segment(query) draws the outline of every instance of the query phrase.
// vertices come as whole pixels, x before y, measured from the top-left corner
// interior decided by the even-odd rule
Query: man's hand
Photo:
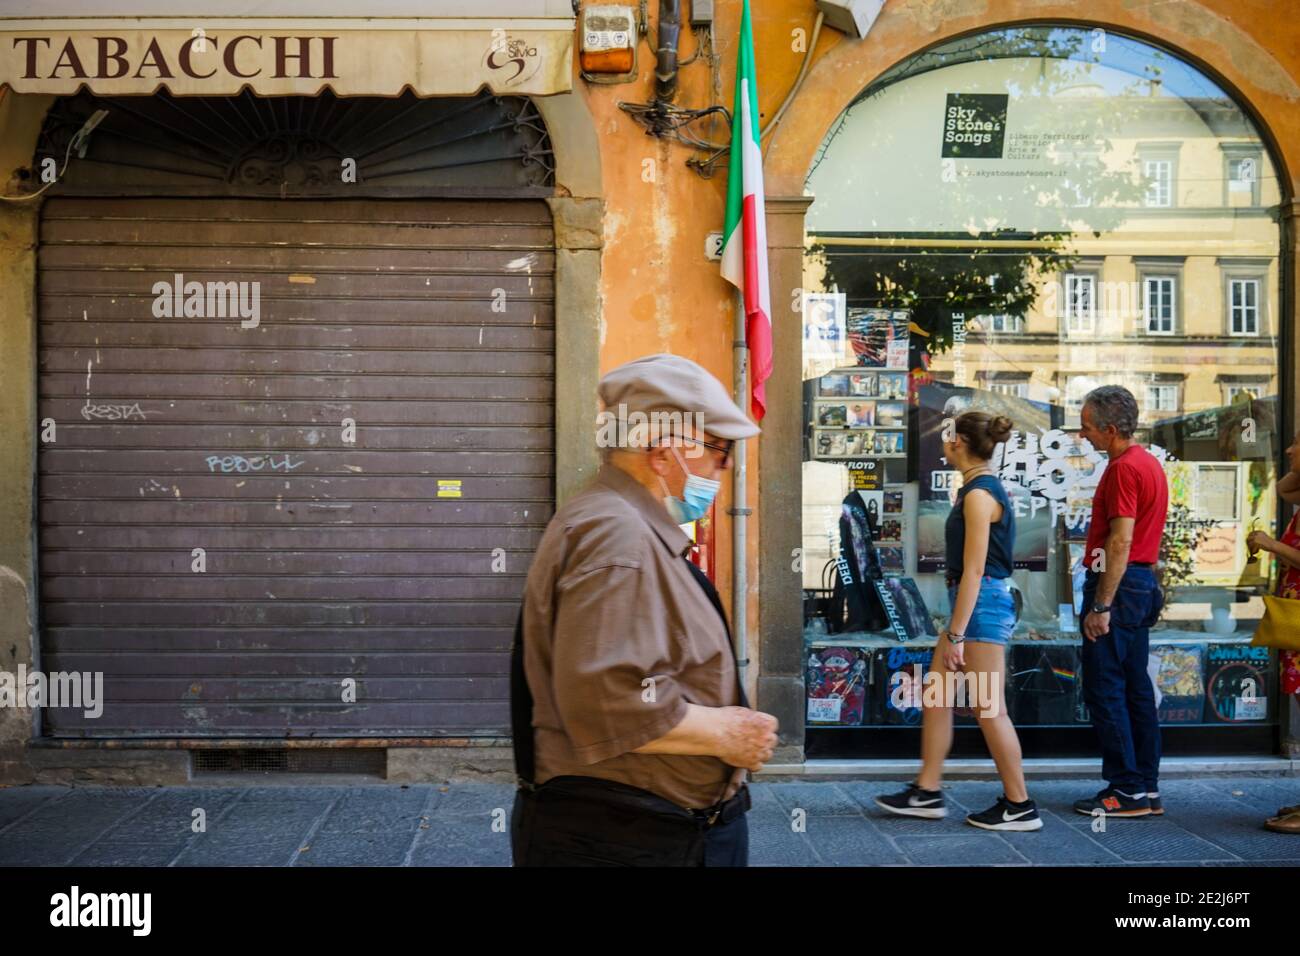
[[[742,707],[728,706],[719,709],[719,722],[718,733],[720,744],[718,757],[732,767],[740,767],[756,772],[771,758],[777,742],[778,720],[771,715]]]
[[[1090,611],[1084,618],[1082,628],[1083,633],[1088,640],[1094,642],[1097,638],[1109,633],[1111,612],[1099,614]]]

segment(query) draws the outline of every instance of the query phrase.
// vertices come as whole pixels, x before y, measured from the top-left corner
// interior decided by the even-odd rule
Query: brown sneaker
[[[1264,826],[1271,831],[1282,833],[1300,834],[1300,810],[1286,815],[1266,819]]]

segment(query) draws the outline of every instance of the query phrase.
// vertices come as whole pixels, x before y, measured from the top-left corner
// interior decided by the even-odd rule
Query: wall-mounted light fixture
[[[583,78],[593,82],[622,82],[634,78],[636,70],[636,18],[632,7],[621,5],[593,5],[582,9],[580,57],[580,67]]]
[[[816,5],[825,15],[825,24],[846,34],[851,37],[859,39],[866,36],[882,10],[885,0],[816,0]]]

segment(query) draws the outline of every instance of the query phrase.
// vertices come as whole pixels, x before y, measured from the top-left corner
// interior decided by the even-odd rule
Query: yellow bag
[[[1251,642],[1251,646],[1262,646],[1287,650],[1300,651],[1300,600],[1279,598],[1271,595],[1264,595],[1265,614]]]

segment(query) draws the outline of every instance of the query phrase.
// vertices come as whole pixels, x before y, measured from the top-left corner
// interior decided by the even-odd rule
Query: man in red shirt
[[[1161,743],[1154,691],[1148,671],[1149,629],[1158,619],[1164,600],[1154,572],[1168,510],[1168,483],[1161,463],[1132,438],[1138,422],[1138,405],[1130,391],[1111,384],[1091,391],[1084,400],[1079,434],[1109,459],[1095,494],[1084,557],[1086,572],[1084,589],[1082,664],[1084,696],[1102,749],[1103,775],[1109,785],[1095,796],[1074,802],[1075,811],[1088,815],[1133,817],[1164,813],[1157,785]]]

